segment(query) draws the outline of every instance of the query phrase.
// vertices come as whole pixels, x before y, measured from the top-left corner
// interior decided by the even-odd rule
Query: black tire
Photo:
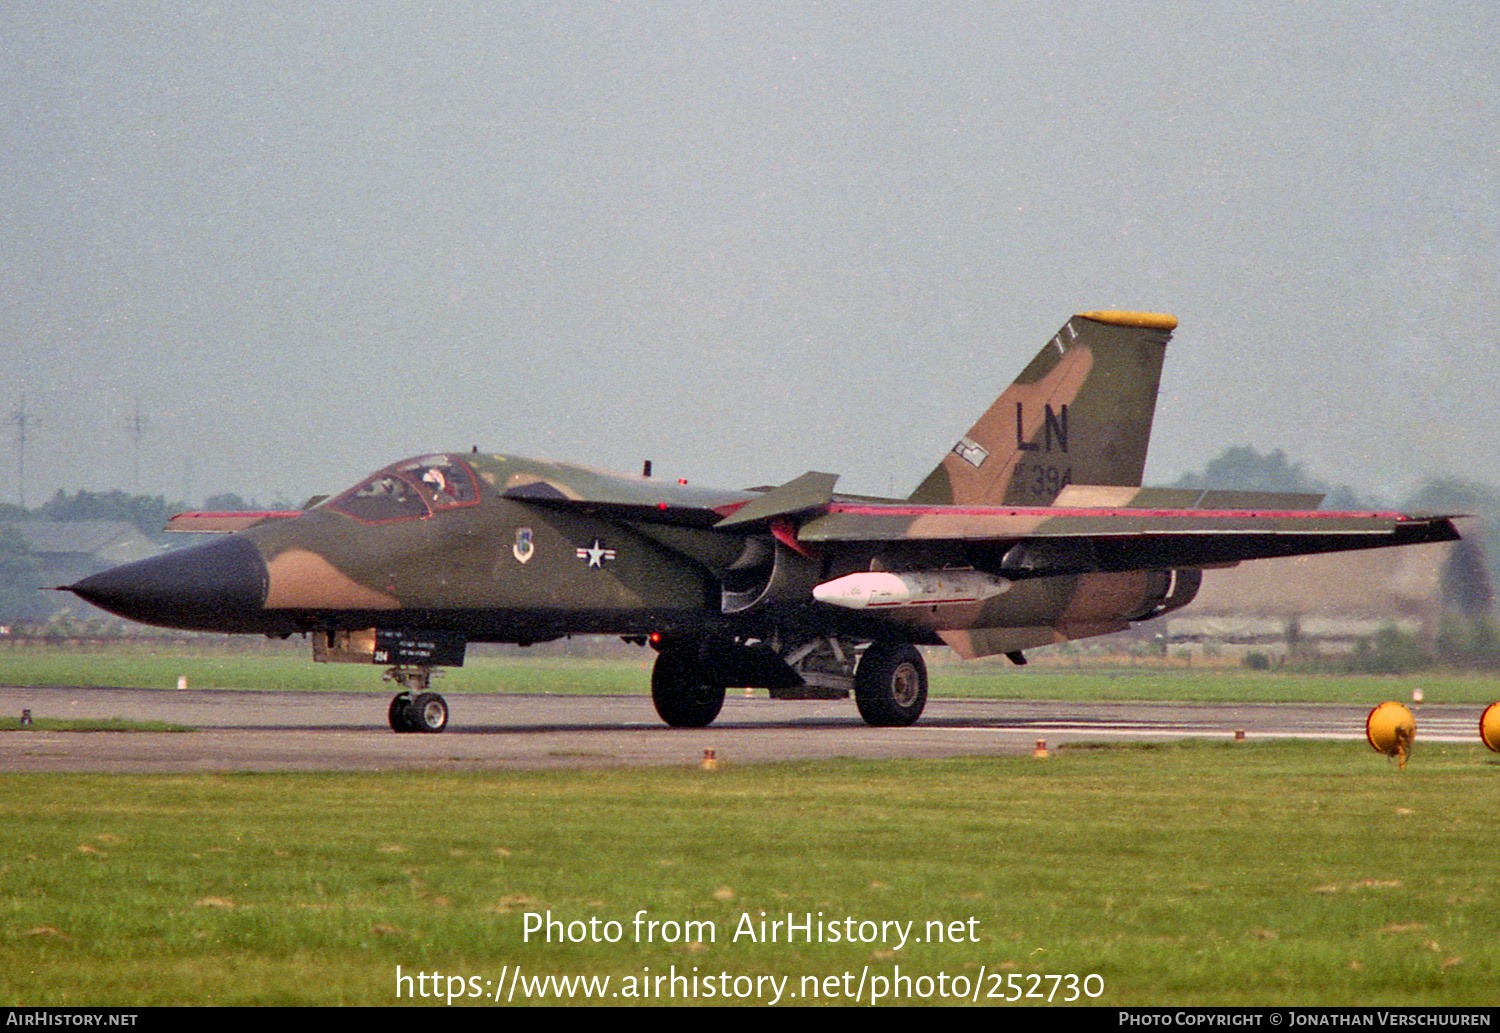
[[[405,733],[415,731],[409,719],[409,708],[412,701],[409,693],[403,692],[396,695],[391,702],[388,712],[388,718],[391,729],[398,733]]]
[[[726,691],[724,686],[706,683],[694,653],[688,650],[670,649],[660,653],[655,662],[652,675],[652,699],[657,713],[668,726],[682,728],[701,728],[710,725],[721,711]]]
[[[897,727],[913,725],[924,710],[927,696],[927,675],[921,654],[915,647],[902,643],[876,642],[869,646],[861,658],[855,674],[855,698],[860,715],[868,725],[876,727]]]
[[[446,702],[442,696],[436,693],[425,692],[416,696],[407,707],[406,716],[412,731],[424,733],[441,733],[446,726],[449,714]]]

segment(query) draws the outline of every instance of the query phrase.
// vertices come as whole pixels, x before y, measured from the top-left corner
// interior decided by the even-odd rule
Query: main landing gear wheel
[[[406,717],[415,732],[438,733],[443,731],[446,726],[448,718],[448,709],[445,701],[441,695],[431,692],[426,692],[417,695],[408,706]]]
[[[868,725],[878,727],[908,726],[916,722],[924,709],[927,696],[927,675],[921,654],[914,646],[900,643],[875,642],[867,648],[860,660],[855,675],[854,691],[859,714]]]
[[[389,722],[395,732],[437,733],[443,731],[448,721],[448,709],[445,701],[440,694],[429,692],[418,693],[414,698],[410,693],[403,692],[393,699],[389,709]]]
[[[410,693],[402,692],[394,697],[389,707],[388,716],[390,726],[395,732],[402,733],[416,730],[408,724],[407,712],[412,700]]]
[[[725,698],[725,686],[707,683],[692,649],[669,649],[660,653],[655,662],[652,675],[652,698],[656,711],[668,726],[684,728],[700,728],[708,726],[719,714]]]

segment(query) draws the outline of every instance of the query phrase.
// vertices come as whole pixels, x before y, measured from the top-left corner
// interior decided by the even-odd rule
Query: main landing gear
[[[655,709],[664,722],[672,727],[693,728],[706,727],[717,717],[724,703],[726,692],[725,685],[713,683],[705,666],[699,662],[696,649],[689,647],[663,648],[655,661],[652,674],[652,698]]]
[[[390,727],[398,733],[414,732],[435,733],[443,731],[448,721],[448,706],[441,695],[428,691],[431,675],[431,667],[410,668],[394,667],[384,673],[385,680],[396,682],[403,690],[393,698],[388,712]]]
[[[917,720],[924,709],[927,696],[927,676],[922,656],[915,647],[903,643],[875,642],[868,647],[860,659],[855,675],[854,693],[859,713],[868,725],[879,727],[909,726]]]
[[[774,699],[838,699],[853,694],[862,719],[873,727],[906,727],[916,722],[924,710],[929,683],[922,654],[912,645],[900,642],[872,642],[859,654],[853,642],[811,639],[796,648],[756,647],[740,644],[677,642],[661,647],[652,672],[652,700],[658,714],[667,725],[680,728],[706,728],[719,714],[725,700],[726,685],[767,687]]]

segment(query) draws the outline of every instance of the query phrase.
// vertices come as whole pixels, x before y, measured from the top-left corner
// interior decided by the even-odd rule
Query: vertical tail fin
[[[926,504],[1048,505],[1067,484],[1140,485],[1155,407],[1165,346],[1178,322],[1171,315],[1111,311],[1076,314],[1040,352],[913,493],[909,500]]]

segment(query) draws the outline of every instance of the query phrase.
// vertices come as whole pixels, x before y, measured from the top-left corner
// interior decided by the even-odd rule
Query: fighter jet
[[[506,455],[435,453],[393,463],[342,492],[292,512],[181,514],[169,523],[175,530],[223,532],[223,537],[96,574],[68,587],[80,597],[126,618],[172,628],[310,638],[315,661],[377,663],[401,689],[389,707],[389,724],[397,732],[439,732],[448,724],[448,704],[429,688],[433,667],[461,665],[469,642],[532,643],[581,634],[617,636],[657,651],[650,685],[656,712],[671,727],[704,727],[718,716],[728,687],[761,687],[778,699],[853,698],[870,726],[909,726],[924,710],[929,682],[920,646],[947,645],[965,658],[1004,654],[1019,665],[1030,648],[1127,629],[1191,602],[1206,570],[1261,558],[1452,540],[1459,536],[1447,516],[1316,510],[1320,496],[1140,487],[1166,345],[1178,321],[1169,315],[1101,310],[1073,316],[905,500],[835,493],[836,475],[813,471],[774,488],[717,489],[628,475]]]

